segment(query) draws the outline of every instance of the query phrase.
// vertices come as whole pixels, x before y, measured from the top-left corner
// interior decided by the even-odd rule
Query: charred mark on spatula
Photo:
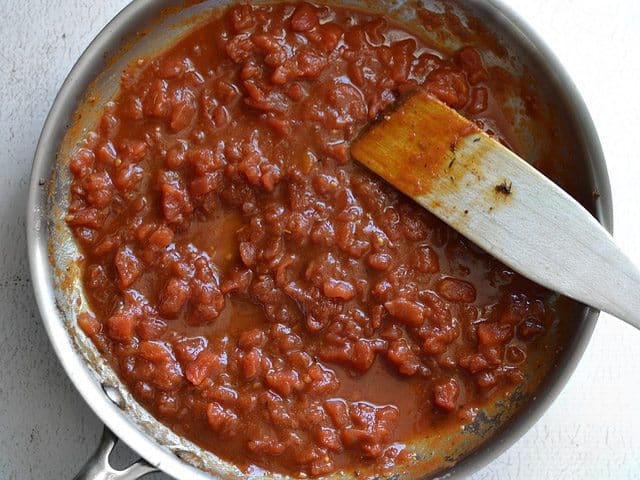
[[[506,195],[510,195],[512,190],[512,182],[505,180],[499,184],[495,186],[495,191],[498,193]]]
[[[457,140],[450,143],[449,149],[452,154],[452,157],[448,165],[448,169],[451,169],[454,164],[456,160],[456,154]]]

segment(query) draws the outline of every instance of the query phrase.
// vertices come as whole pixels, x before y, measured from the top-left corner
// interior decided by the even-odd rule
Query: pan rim
[[[174,477],[202,479],[213,478],[209,474],[185,462],[141,430],[109,398],[92,375],[83,358],[76,351],[56,305],[52,279],[54,273],[49,262],[48,245],[48,229],[47,192],[40,179],[48,179],[55,164],[60,142],[66,130],[65,121],[76,108],[78,95],[88,86],[87,78],[93,79],[94,66],[103,52],[111,50],[133,25],[141,24],[165,7],[177,3],[170,0],[135,0],[127,6],[106,25],[85,50],[66,78],[55,99],[43,127],[34,158],[29,187],[26,218],[28,256],[32,281],[37,305],[52,346],[67,375],[83,398],[96,415],[129,446],[154,466]],[[500,0],[468,0],[469,4],[503,18],[531,47],[555,73],[568,102],[580,120],[579,125],[590,155],[590,164],[600,195],[596,216],[608,231],[612,231],[612,211],[610,186],[603,152],[591,117],[575,86],[558,60],[537,33],[509,7]],[[598,311],[586,308],[578,339],[566,355],[566,361],[551,384],[538,397],[508,428],[450,469],[442,478],[461,478],[478,470],[499,456],[536,423],[564,387],[584,353],[596,325]]]

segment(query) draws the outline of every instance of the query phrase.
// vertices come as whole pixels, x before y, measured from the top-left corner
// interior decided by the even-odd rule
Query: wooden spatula
[[[369,127],[351,146],[352,156],[458,231],[514,270],[542,285],[586,304],[614,315],[640,329],[640,272],[616,245],[607,231],[574,199],[518,156],[480,130],[470,121],[423,91],[411,96],[394,111]]]

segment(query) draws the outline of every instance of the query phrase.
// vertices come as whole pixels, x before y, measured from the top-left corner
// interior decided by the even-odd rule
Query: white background
[[[0,0],[0,231],[0,479],[71,479],[97,444],[102,426],[68,381],[50,347],[35,308],[27,266],[24,225],[28,178],[35,146],[47,112],[56,93],[76,58],[111,17],[127,4],[127,0]],[[602,315],[586,354],[565,390],[537,425],[506,453],[474,476],[472,480],[495,479],[640,479],[640,332],[607,315]],[[596,124],[606,154],[614,196],[615,234],[618,242],[640,265],[640,159],[637,154],[640,135],[640,2],[633,0],[507,0],[539,32],[562,61],[584,97]],[[132,454],[124,449],[117,454],[121,460]],[[167,479],[166,475],[147,478]]]

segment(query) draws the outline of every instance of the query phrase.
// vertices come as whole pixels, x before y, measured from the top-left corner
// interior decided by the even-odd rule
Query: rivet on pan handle
[[[74,478],[74,480],[136,480],[158,470],[143,459],[142,458],[123,470],[117,470],[112,467],[109,462],[109,457],[119,439],[105,426],[98,448],[81,470]]]

